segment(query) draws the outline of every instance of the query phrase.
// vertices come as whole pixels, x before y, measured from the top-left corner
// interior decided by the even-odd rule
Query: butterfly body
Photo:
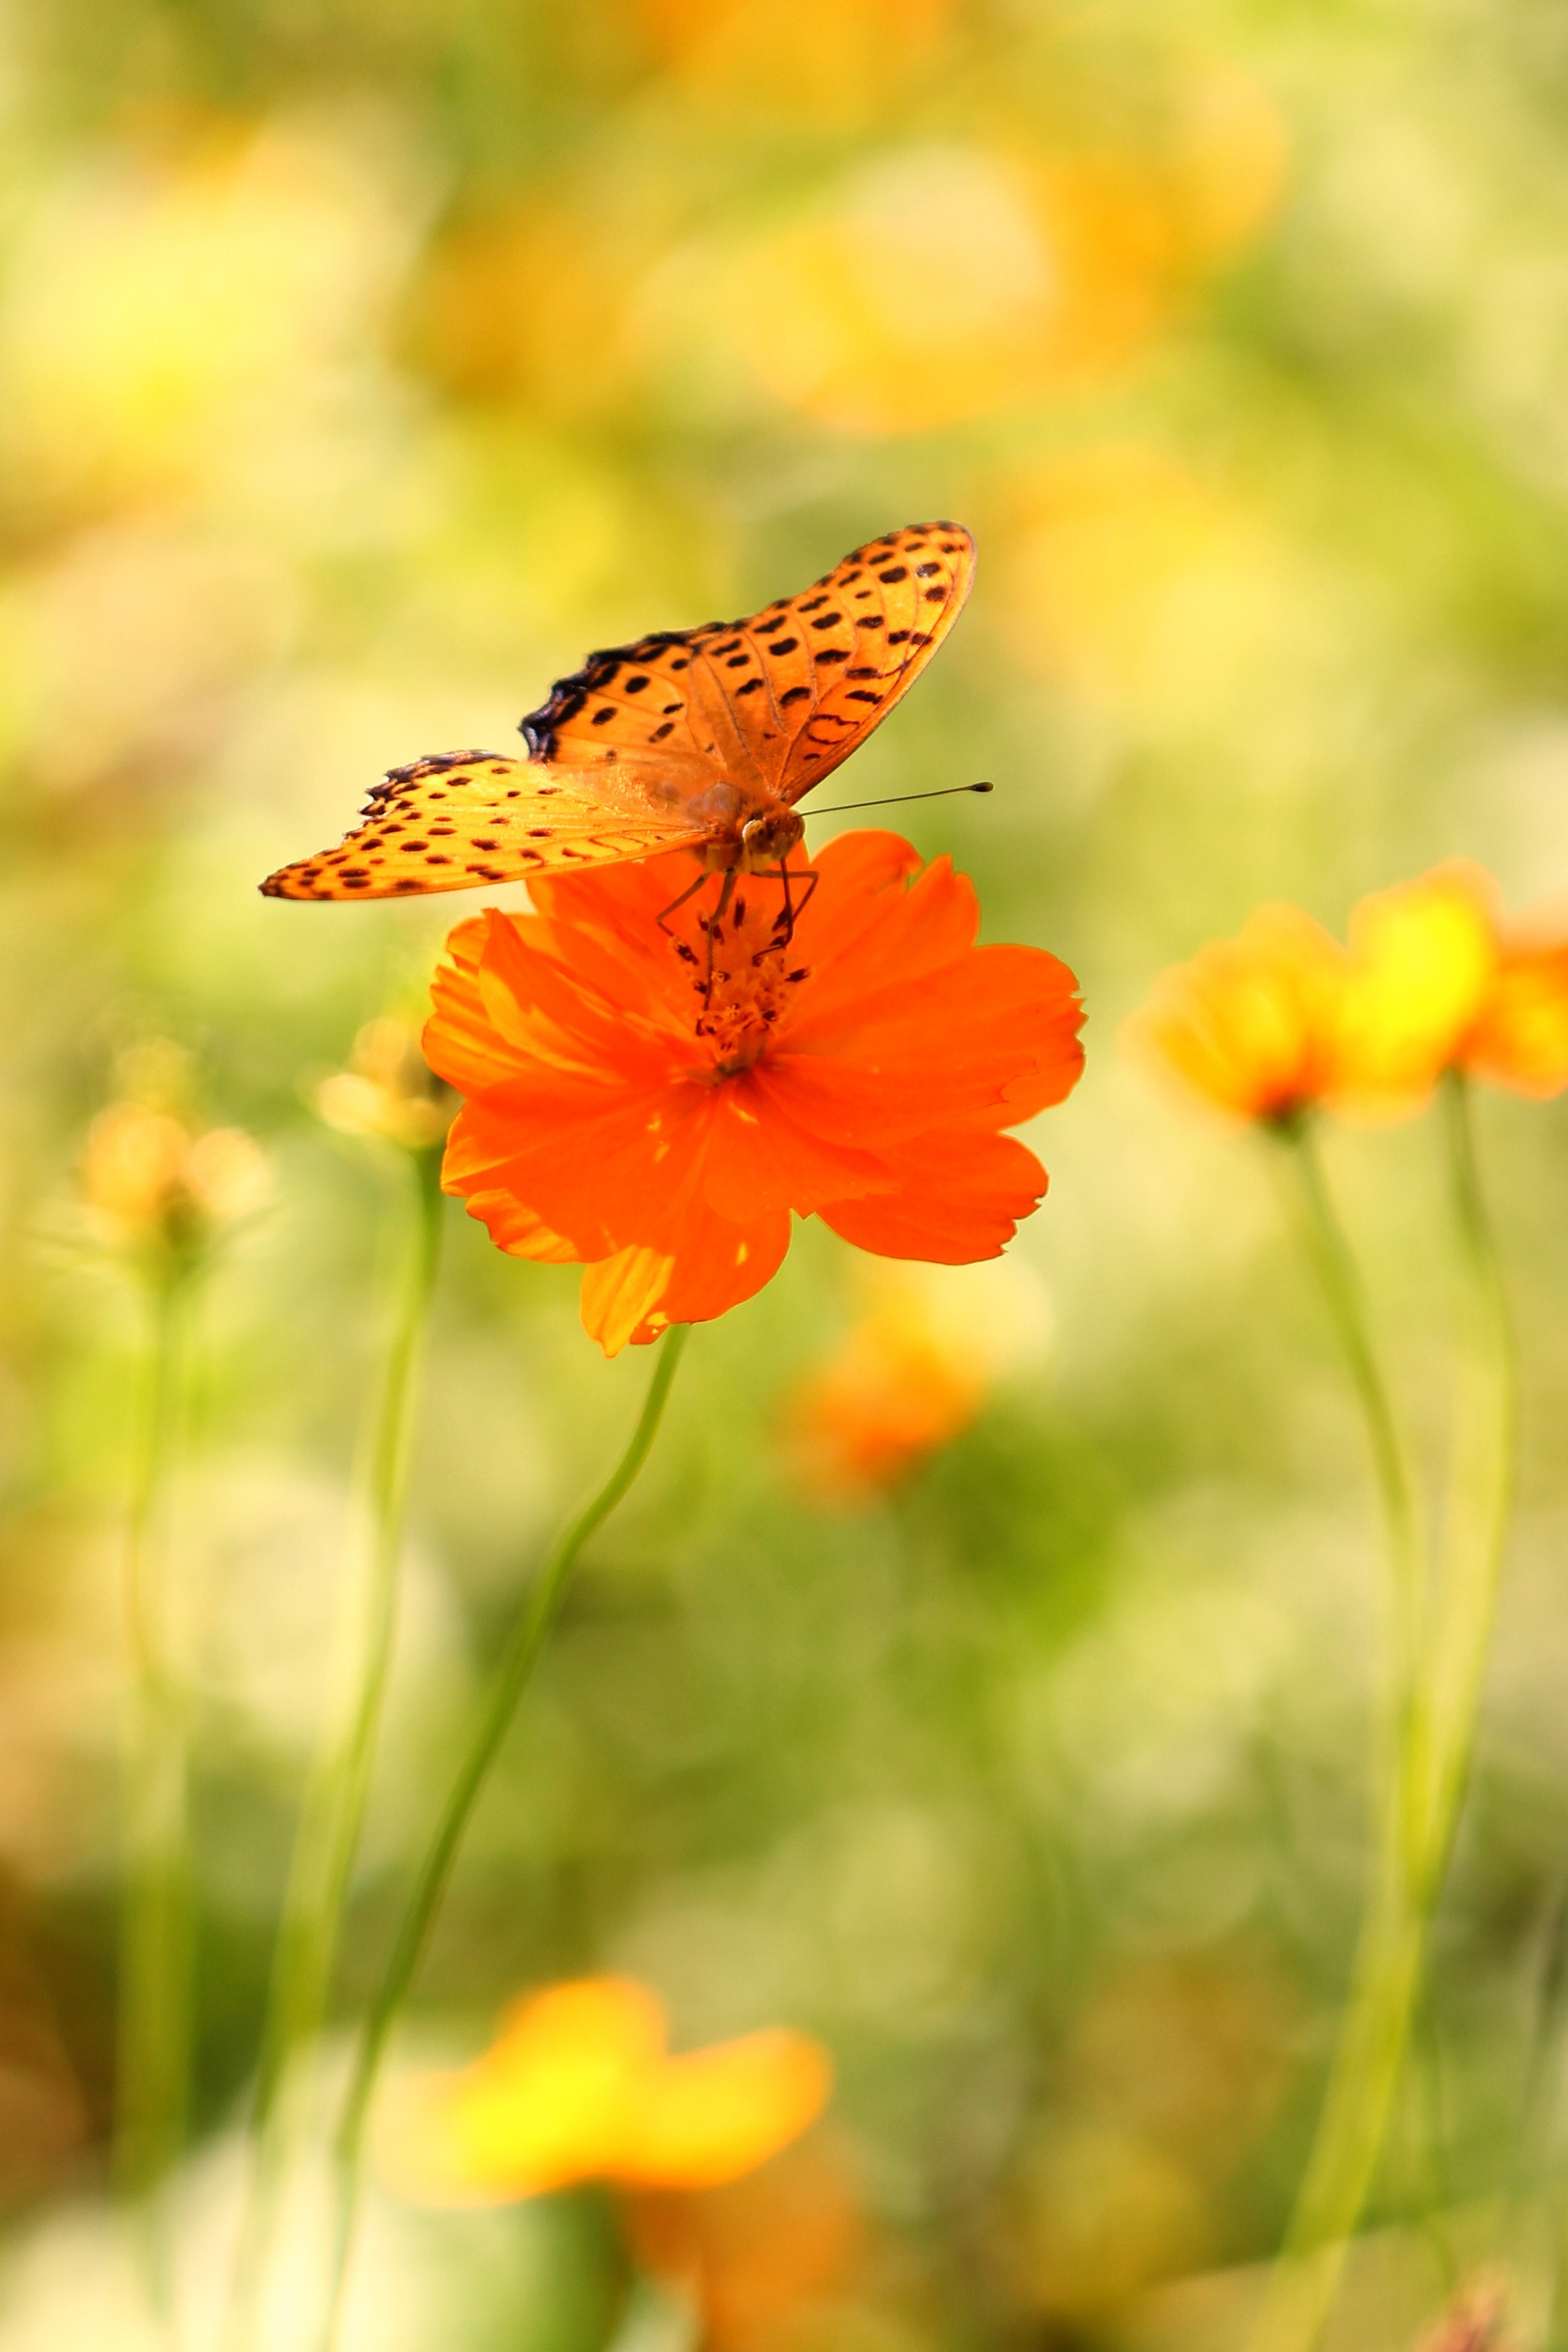
[[[973,541],[958,525],[913,525],[858,549],[812,587],[742,620],[653,635],[593,654],[521,722],[527,759],[479,750],[432,755],[392,771],[371,793],[361,824],[338,848],[282,868],[261,886],[268,896],[337,899],[415,895],[526,877],[531,873],[640,858],[687,846],[717,872],[776,870],[801,839],[805,824],[795,804],[859,745],[921,670],[962,608],[973,572]]]

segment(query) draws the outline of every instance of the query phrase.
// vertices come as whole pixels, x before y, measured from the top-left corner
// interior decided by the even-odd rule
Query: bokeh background
[[[112,2342],[116,2242],[103,2216],[112,2062],[119,1573],[139,1306],[134,1286],[81,1242],[74,1176],[90,1118],[126,1087],[174,1071],[193,1112],[260,1139],[275,1171],[270,1206],[240,1231],[202,1292],[194,1404],[174,1498],[196,1688],[201,1926],[198,2215],[216,2212],[253,2059],[273,1924],[321,1688],[404,1171],[315,1114],[312,1091],[388,1005],[416,1002],[449,922],[479,894],[410,907],[293,907],[256,896],[268,868],[335,838],[388,764],[422,751],[509,740],[517,718],[593,645],[749,609],[826,570],[847,547],[916,518],[953,515],[976,532],[979,583],[961,627],[846,777],[859,797],[994,777],[990,799],[915,806],[892,820],[976,878],[989,935],[1049,946],[1079,974],[1089,1012],[1088,1076],[1034,1136],[1053,1189],[997,1265],[926,1273],[878,1270],[813,1226],[768,1291],[694,1341],[660,1453],[597,1544],[469,1842],[407,2031],[407,2051],[476,2050],[519,1988],[616,1966],[656,1985],[681,2043],[786,2022],[830,2045],[840,2084],[823,2147],[836,2220],[795,2288],[742,2299],[721,2352],[1094,2352],[1225,2346],[1302,2161],[1344,1979],[1360,1893],[1375,1533],[1358,1430],[1258,1148],[1166,1091],[1117,1045],[1120,1021],[1165,964],[1260,901],[1293,898],[1341,926],[1359,894],[1460,852],[1500,876],[1516,905],[1568,891],[1568,32],[1552,0],[19,0],[0,26],[0,755],[5,1305],[0,1308],[0,2347]],[[1568,1903],[1568,1123],[1561,1108],[1486,1105],[1484,1142],[1515,1278],[1526,1378],[1524,1491],[1476,1783],[1438,1961],[1340,2341],[1408,2343],[1478,2259],[1521,2281],[1518,2310],[1536,2343],[1552,2258],[1563,1919]],[[621,1444],[647,1369],[583,1337],[572,1272],[495,1254],[453,1203],[419,1432],[395,1698],[336,2007],[352,2013],[497,1634],[555,1518]],[[590,2352],[604,2340],[600,2224],[580,2202],[435,2217],[378,2199],[353,2341],[391,2352]],[[1449,1265],[1430,1124],[1335,1139],[1332,1157],[1409,1408],[1435,1446],[1442,1432]]]

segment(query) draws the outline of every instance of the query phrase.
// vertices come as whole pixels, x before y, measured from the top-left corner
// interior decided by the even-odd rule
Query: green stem
[[[1412,1682],[1422,1643],[1426,1608],[1426,1567],[1419,1512],[1389,1393],[1373,1346],[1363,1288],[1350,1246],[1327,1187],[1314,1135],[1303,1125],[1284,1133],[1296,1180],[1299,1228],[1321,1286],[1361,1407],[1380,1496],[1391,1574],[1390,1615],[1394,1642],[1388,1683],[1397,1714],[1408,1706]]]
[[[1426,1562],[1419,1512],[1385,1381],[1372,1342],[1362,1285],[1310,1131],[1299,1126],[1285,1134],[1296,1176],[1299,1221],[1362,1411],[1381,1500],[1389,1570],[1388,1651],[1385,1687],[1374,1748],[1374,1783],[1382,1791],[1372,1891],[1358,1945],[1345,2014],[1313,2147],[1254,2341],[1256,2352],[1312,2352],[1336,2294],[1348,2239],[1360,2217],[1381,2152],[1419,1988],[1427,1922],[1419,1882],[1424,1789],[1429,1780],[1433,1730],[1428,1690],[1421,1668],[1427,1606]]]
[[[1396,1671],[1396,1736],[1387,1780],[1374,1892],[1358,1949],[1348,2006],[1315,2145],[1256,2340],[1260,2352],[1313,2352],[1335,2297],[1349,2238],[1358,2223],[1377,2164],[1421,1984],[1431,1926],[1446,1877],[1468,1774],[1513,1494],[1516,1381],[1513,1340],[1501,1270],[1479,1180],[1467,1084],[1457,1073],[1445,1085],[1452,1202],[1466,1277],[1472,1396],[1460,1405],[1454,1435],[1455,1476],[1446,1538],[1444,1572],[1435,1607],[1403,1612],[1415,1637]],[[1365,1368],[1373,1362],[1363,1333],[1352,1362],[1366,1406]],[[1405,1516],[1385,1508],[1392,1548],[1397,1553],[1405,1533]],[[1307,1162],[1307,1191],[1331,1214],[1315,1163]],[[1393,1424],[1384,1405],[1374,1430],[1369,1405],[1369,1429],[1376,1453]],[[1400,1559],[1395,1573],[1405,1586],[1411,1568]]]
[[[573,1570],[585,1544],[628,1490],[643,1466],[658,1428],[690,1327],[677,1325],[663,1341],[641,1414],[626,1448],[605,1484],[561,1533],[532,1581],[512,1627],[478,1722],[415,1880],[378,1985],[364,2016],[335,2145],[336,2201],[327,2316],[320,2340],[321,2352],[330,2352],[337,2333],[358,2207],[364,2133],[374,2090],[390,2032],[423,1958],[468,1822],[560,1608]]]
[[[410,1450],[423,1345],[440,1257],[443,1201],[438,1148],[414,1155],[409,1163],[411,1228],[405,1244],[390,1343],[371,1432],[364,1482],[367,1535],[357,1587],[347,1598],[342,1699],[321,1743],[304,1797],[275,1953],[251,2123],[254,2159],[237,2250],[225,2337],[230,2352],[243,2352],[256,2338],[261,2282],[305,2124],[295,2064],[314,2044],[324,2021],[352,1870],[363,1827],[395,1639]]]
[[[192,1894],[188,1841],[188,1727],[184,1687],[176,1662],[169,1560],[162,1539],[161,1517],[179,1415],[185,1267],[172,1263],[154,1275],[140,1389],[125,1540],[125,1601],[133,1674],[125,1808],[125,1876],[122,1914],[114,2157],[117,2191],[137,2215],[140,2252],[150,2300],[165,2322],[172,2316],[174,2288],[167,2217],[161,2190],[184,2149],[189,2096],[192,1969]]]
[[[1447,1864],[1469,1777],[1480,1701],[1506,1552],[1514,1495],[1517,1457],[1517,1353],[1504,1276],[1481,1186],[1474,1138],[1469,1083],[1458,1071],[1449,1073],[1444,1091],[1451,1195],[1467,1283],[1468,1379],[1456,1415],[1454,1476],[1439,1608],[1431,1647],[1437,1719],[1427,1870],[1439,1880]]]

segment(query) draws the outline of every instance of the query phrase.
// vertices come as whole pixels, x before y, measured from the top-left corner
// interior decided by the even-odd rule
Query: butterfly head
[[[780,866],[804,837],[804,819],[789,807],[774,807],[758,812],[746,819],[740,829],[742,863],[747,870],[755,872]]]

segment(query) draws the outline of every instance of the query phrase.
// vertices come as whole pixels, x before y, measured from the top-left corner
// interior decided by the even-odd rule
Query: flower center
[[[733,1076],[752,1067],[764,1053],[777,1024],[797,986],[810,976],[806,968],[795,964],[784,928],[772,905],[738,894],[722,919],[698,916],[696,942],[677,941],[675,950],[688,966],[694,1003],[693,1033],[712,1053],[714,1080]]]

